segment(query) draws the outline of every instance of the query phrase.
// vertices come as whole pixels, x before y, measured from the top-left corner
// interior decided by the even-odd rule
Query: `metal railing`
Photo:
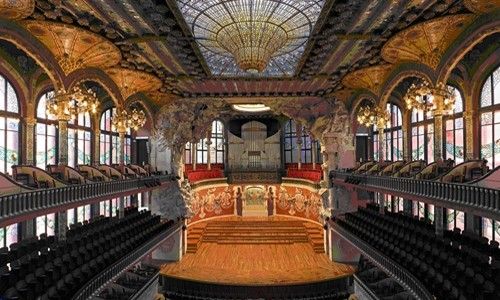
[[[174,224],[169,228],[147,242],[107,268],[93,278],[88,282],[73,296],[72,300],[84,300],[96,295],[101,289],[105,285],[125,271],[167,238],[178,230],[180,230],[180,222]]]
[[[413,198],[426,199],[445,207],[461,209],[471,209],[486,217],[498,217],[500,214],[500,190],[477,186],[464,183],[451,183],[419,179],[355,174],[338,171],[330,171],[330,178],[337,180],[345,180],[349,177],[349,181],[355,180],[355,186],[364,189],[380,189],[386,192],[395,194],[404,198],[412,199]]]
[[[175,178],[171,175],[164,175],[133,179],[128,179],[77,185],[72,185],[56,188],[41,189],[15,194],[0,196],[0,222],[6,219],[11,218],[45,209],[52,208],[63,205],[89,200],[94,198],[111,197],[115,194],[127,192],[145,188],[154,188],[158,181],[161,183],[171,181]]]
[[[432,295],[421,282],[402,266],[373,247],[336,223],[330,220],[329,224],[332,230],[344,238],[355,247],[364,255],[370,259],[373,263],[396,279],[399,283],[418,299],[427,300],[435,299]]]

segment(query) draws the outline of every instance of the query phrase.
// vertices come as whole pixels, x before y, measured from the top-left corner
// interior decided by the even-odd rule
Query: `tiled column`
[[[119,132],[119,147],[118,152],[119,162],[120,166],[123,166],[125,163],[125,132]]]
[[[36,124],[36,119],[34,118],[27,118],[26,121],[26,145],[25,149],[26,153],[26,162],[24,162],[28,165],[34,165],[35,163],[35,150],[34,139]],[[19,157],[18,159],[18,164],[19,162]]]
[[[95,130],[94,128],[94,148],[93,159],[92,163],[95,165],[101,164],[100,163],[100,136],[101,132],[100,129],[96,128]]]
[[[68,163],[68,121],[66,120],[59,120],[58,123],[59,127],[58,129],[59,133],[58,138],[59,136],[58,147],[58,159],[59,165],[67,165]]]

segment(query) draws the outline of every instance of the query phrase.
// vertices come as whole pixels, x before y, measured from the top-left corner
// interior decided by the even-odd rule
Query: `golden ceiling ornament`
[[[0,0],[0,18],[10,19],[14,20],[23,19],[29,16],[33,13],[35,6],[35,0]]]
[[[74,120],[79,113],[90,113],[95,114],[99,105],[99,101],[95,92],[90,89],[78,86],[74,86],[70,91],[60,90],[54,93],[50,93],[46,103],[46,111],[47,115],[51,116],[58,120],[63,120],[67,121]]]
[[[146,116],[145,112],[141,109],[133,108],[128,115],[129,116],[128,121],[128,127],[135,130],[136,131],[140,128],[144,126],[146,122]]]
[[[411,61],[420,62],[434,69],[436,69],[445,51],[464,29],[474,19],[475,15],[471,14],[460,14],[441,17],[420,23],[402,31],[393,36],[383,47],[381,52],[383,59],[391,63],[398,63],[402,61]]]
[[[121,60],[121,52],[114,44],[98,34],[67,24],[44,21],[38,21],[28,20],[23,22],[26,28],[44,44],[55,56],[66,75],[78,69],[89,67],[106,68],[117,65]]]
[[[473,12],[477,14],[482,14],[487,13],[500,8],[500,0],[464,0],[464,4],[466,8]]]
[[[455,99],[455,94],[451,88],[441,83],[432,88],[428,82],[424,81],[423,83],[417,84],[412,84],[407,91],[403,99],[404,102],[408,110],[415,110],[433,114],[438,110],[445,114],[450,114],[454,112],[456,97]]]
[[[393,69],[393,65],[388,64],[384,64],[365,68],[357,70],[348,74],[343,78],[342,83],[347,87],[354,89],[364,88],[369,90],[378,96],[381,86],[385,81],[387,77]]]
[[[142,71],[132,70],[118,67],[106,69],[105,71],[112,79],[116,83],[119,88],[121,93],[124,100],[128,99],[131,96],[138,92],[151,92],[159,89],[162,85],[161,80],[155,76]]]
[[[359,124],[366,127],[373,126],[377,127],[377,129],[382,129],[386,127],[390,119],[390,114],[387,110],[375,105],[371,104],[372,105],[366,105],[361,107],[358,112],[357,116],[357,120]]]

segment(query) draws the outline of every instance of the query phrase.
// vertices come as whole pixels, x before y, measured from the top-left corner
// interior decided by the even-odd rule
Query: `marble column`
[[[26,129],[25,133],[26,139],[26,145],[25,149],[26,153],[26,160],[25,164],[30,165],[34,165],[35,163],[35,150],[34,139],[36,124],[36,119],[34,118],[27,118],[26,121]],[[18,160],[17,163],[21,162],[20,161],[18,156]]]
[[[36,219],[29,219],[21,222],[21,239],[23,239],[30,238],[35,236],[35,231]]]
[[[435,228],[435,232],[437,236],[443,236],[444,230],[444,226],[445,210],[443,207],[435,206],[434,207],[434,218]]]
[[[57,236],[59,239],[60,240],[64,240],[66,239],[67,225],[67,211],[59,211],[56,216],[58,223],[57,232]]]
[[[58,161],[59,165],[67,165],[68,163],[68,121],[66,120],[59,120],[58,123],[59,138],[58,145]]]

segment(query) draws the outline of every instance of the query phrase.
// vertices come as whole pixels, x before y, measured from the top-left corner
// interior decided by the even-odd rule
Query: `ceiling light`
[[[231,106],[234,108],[232,109],[242,112],[248,112],[252,113],[265,112],[270,110],[270,107],[267,106],[263,104],[235,104]]]

